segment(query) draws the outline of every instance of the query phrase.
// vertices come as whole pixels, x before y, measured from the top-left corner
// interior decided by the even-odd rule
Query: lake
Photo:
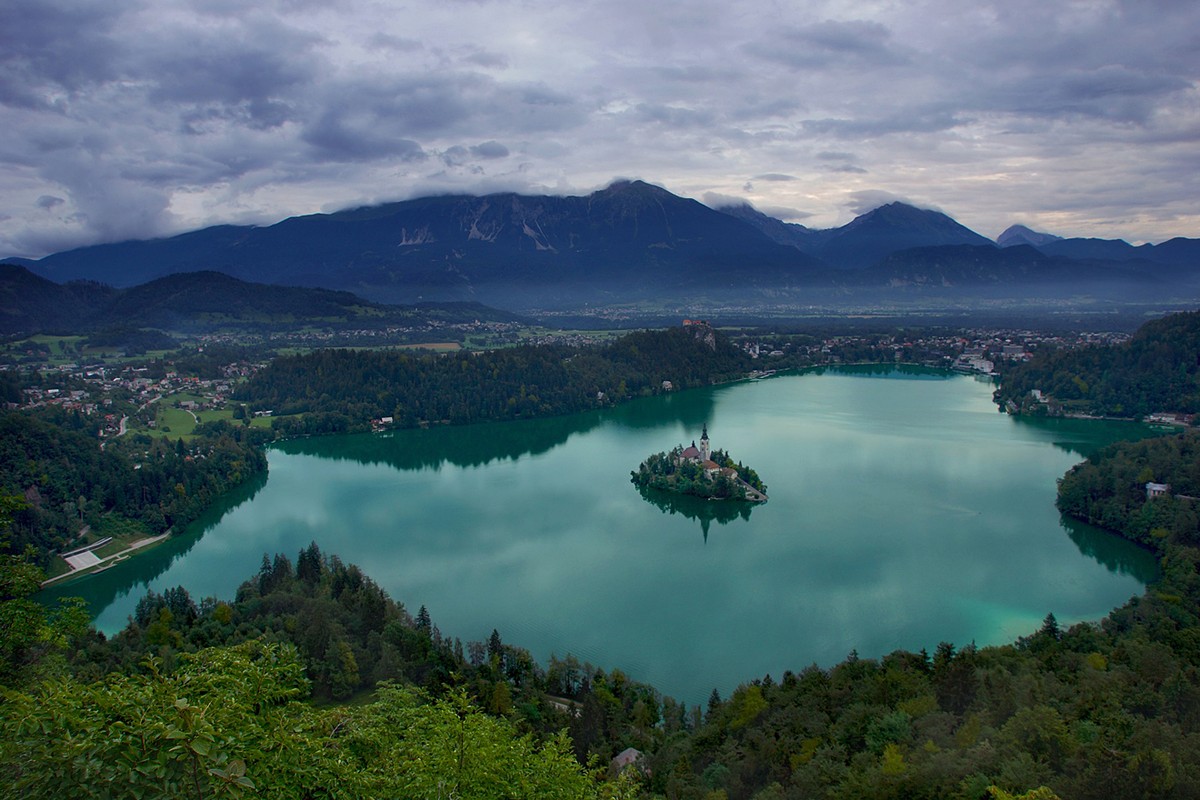
[[[1155,579],[1155,558],[1112,535],[1062,519],[1054,507],[1055,480],[1093,449],[1115,440],[1147,435],[1143,426],[1110,422],[1014,419],[995,410],[990,381],[911,368],[876,367],[807,372],[635,401],[606,411],[543,420],[290,441],[269,450],[269,477],[241,492],[184,535],[103,573],[55,589],[54,594],[84,594],[104,631],[120,629],[145,591],[184,585],[196,597],[232,598],[238,584],[256,573],[264,553],[295,555],[310,542],[360,567],[413,613],[424,604],[444,636],[483,641],[495,627],[506,642],[528,648],[543,664],[552,653],[623,671],[693,705],[754,678],[839,662],[851,652],[874,658],[896,649],[933,650],[939,642],[997,644],[1035,631],[1049,611],[1063,624],[1098,619]],[[697,440],[706,424],[713,444],[756,469],[767,486],[770,502],[753,506],[639,493],[629,475],[647,455]]]

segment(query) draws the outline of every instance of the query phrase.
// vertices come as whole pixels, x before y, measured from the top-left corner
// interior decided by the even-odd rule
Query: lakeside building
[[[1145,486],[1147,500],[1151,500],[1160,497],[1169,496],[1171,485],[1167,483],[1147,482]]]

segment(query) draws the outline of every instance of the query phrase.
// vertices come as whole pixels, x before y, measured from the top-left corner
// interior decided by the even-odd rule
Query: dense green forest
[[[1155,549],[1165,541],[1200,548],[1200,434],[1189,432],[1114,445],[1073,468],[1062,480],[1059,487],[1058,504],[1062,511],[1085,521],[1124,533],[1127,537]],[[1167,484],[1170,489],[1162,496],[1149,500],[1146,487],[1147,482]]]
[[[439,356],[390,351],[323,350],[307,355],[278,358],[241,388],[235,397],[255,410],[270,410],[277,415],[306,415],[277,420],[277,430],[285,434],[334,432],[365,429],[372,418],[392,417],[396,426],[407,427],[431,423],[459,424],[570,413],[613,404],[629,397],[664,392],[664,380],[677,390],[744,376],[750,368],[750,358],[706,325],[630,333],[606,347],[526,346],[492,351]]]
[[[266,460],[262,445],[269,433],[219,422],[199,427],[197,436],[187,443],[132,435],[115,440],[102,450],[94,436],[72,428],[71,419],[83,426],[82,416],[58,412],[60,425],[48,420],[56,416],[45,412],[39,417],[19,412],[0,413],[0,495],[20,498],[8,535],[10,552],[20,553],[32,547],[37,563],[45,567],[51,552],[69,549],[85,529],[101,533],[133,528],[150,535],[187,525],[220,496],[254,475],[266,473]]]
[[[996,393],[996,401],[1026,413],[1052,413],[1064,411],[1093,415],[1138,418],[1160,411],[1192,414],[1200,412],[1200,311],[1167,316],[1144,324],[1129,341],[1117,346],[1097,346],[1068,350],[1041,349],[1029,362],[1006,368],[1001,386]],[[1039,390],[1050,399],[1048,403],[1039,403],[1032,395],[1033,390]]]

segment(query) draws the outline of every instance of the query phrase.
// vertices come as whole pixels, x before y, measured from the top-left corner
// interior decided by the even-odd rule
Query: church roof
[[[681,455],[683,458],[694,459],[700,459],[700,452],[694,444],[682,451]]]

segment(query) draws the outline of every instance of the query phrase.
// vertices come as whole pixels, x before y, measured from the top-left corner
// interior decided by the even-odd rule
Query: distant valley
[[[217,226],[163,239],[99,245],[54,254],[38,260],[6,259],[58,284],[84,280],[122,289],[183,272],[214,271],[250,282],[351,292],[375,303],[474,302],[521,312],[589,308],[619,304],[700,304],[861,306],[876,303],[956,304],[999,301],[1188,302],[1200,293],[1200,239],[1177,238],[1160,244],[1135,246],[1121,240],[1066,239],[1014,225],[994,242],[941,213],[896,203],[881,206],[838,228],[817,230],[769,217],[747,205],[715,209],[640,181],[625,181],[583,197],[528,196],[508,193],[483,196],[441,196],[288,219],[266,227]],[[346,305],[331,295],[321,302]]]

